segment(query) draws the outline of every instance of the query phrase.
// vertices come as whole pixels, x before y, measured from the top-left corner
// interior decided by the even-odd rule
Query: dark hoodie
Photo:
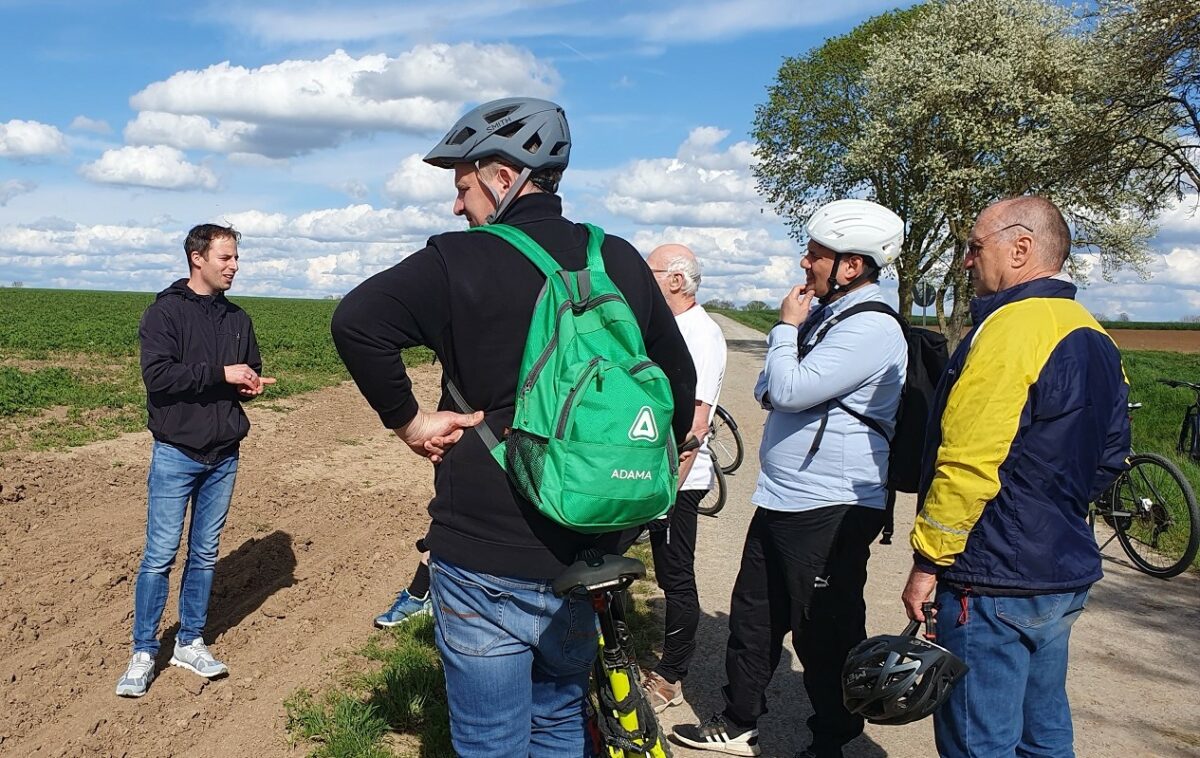
[[[250,318],[242,309],[228,301],[222,292],[209,296],[196,295],[182,278],[157,295],[156,300],[144,311],[139,328],[142,375],[147,391],[148,427],[156,440],[175,446],[197,461],[211,464],[237,452],[239,444],[251,426],[241,406],[236,386],[225,383],[224,366],[244,363],[261,373],[260,354]]]
[[[338,351],[361,391],[388,428],[402,428],[417,414],[418,408],[400,350],[417,344],[431,347],[470,405],[485,412],[485,422],[497,436],[512,423],[517,381],[535,303],[546,279],[521,253],[496,236],[462,231],[434,236],[427,247],[365,281],[344,297],[333,317],[332,331]],[[503,469],[493,460],[477,433],[466,433],[434,470],[435,496],[428,509],[433,521],[426,541],[435,556],[474,571],[532,580],[557,577],[584,547],[614,550],[617,538],[610,544],[562,527],[546,518],[512,488]],[[641,325],[647,355],[665,371],[677,400],[673,427],[678,442],[685,438],[694,416],[695,372],[692,359],[674,318],[644,260],[629,243],[610,234],[601,246],[606,269]],[[588,231],[564,218],[559,197],[536,192],[516,199],[504,220],[529,234],[566,270],[585,268]],[[438,409],[455,407],[444,392]]]

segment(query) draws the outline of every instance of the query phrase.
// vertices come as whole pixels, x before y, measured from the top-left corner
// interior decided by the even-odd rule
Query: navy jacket
[[[976,325],[955,351],[935,397],[925,456],[920,511],[910,539],[918,562],[952,583],[971,586],[983,594],[1038,594],[1079,590],[1102,576],[1100,553],[1086,518],[1089,505],[1125,468],[1130,449],[1127,385],[1116,346],[1087,310],[1074,301],[1076,286],[1060,279],[1040,278],[973,301],[972,316]]]
[[[191,291],[183,278],[161,292],[143,314],[139,327],[142,377],[147,390],[148,427],[155,439],[175,446],[197,461],[211,463],[238,452],[238,446],[250,427],[235,386],[225,383],[224,366],[245,363],[261,374],[260,354],[250,317],[221,293],[202,297]]]

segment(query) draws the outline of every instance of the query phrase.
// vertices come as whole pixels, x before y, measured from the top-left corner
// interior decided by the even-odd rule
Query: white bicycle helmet
[[[839,254],[856,254],[869,258],[880,269],[891,263],[899,256],[904,237],[904,222],[898,215],[878,203],[857,199],[844,199],[831,202],[818,208],[807,222],[805,230],[810,239]]]

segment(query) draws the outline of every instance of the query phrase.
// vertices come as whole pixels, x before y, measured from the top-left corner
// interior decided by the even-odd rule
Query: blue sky
[[[451,215],[452,178],[418,160],[468,106],[497,97],[527,93],[563,103],[573,132],[572,163],[562,186],[569,214],[632,240],[644,254],[661,241],[685,242],[698,253],[706,271],[700,297],[776,302],[799,277],[797,245],[755,191],[747,132],[783,57],[800,54],[895,4],[876,0],[782,3],[777,0],[481,1],[455,6],[434,2],[179,3],[0,0],[0,216],[0,284],[21,281],[28,286],[156,291],[185,272],[182,237],[196,223],[223,220],[244,231],[242,268],[234,293],[315,297],[339,294],[420,247],[429,235],[464,225]],[[1126,272],[1111,284],[1096,276],[1081,298],[1095,311],[1170,321],[1200,311],[1200,220],[1187,204],[1164,217],[1148,281]]]

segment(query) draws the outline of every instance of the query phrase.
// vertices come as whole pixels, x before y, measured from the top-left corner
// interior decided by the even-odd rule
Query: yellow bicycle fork
[[[600,674],[602,668],[614,703],[635,703],[626,711],[619,707],[611,709],[607,716],[614,717],[625,732],[634,735],[641,734],[643,727],[640,721],[635,700],[628,699],[635,687],[639,686],[634,664],[630,661],[621,639],[622,631],[616,627],[604,596],[593,596],[593,604],[600,620],[601,631],[599,638],[598,665],[596,674]],[[631,750],[607,743],[604,748],[608,758],[640,758],[645,755],[654,758],[671,758],[671,754],[665,744],[663,736],[656,723],[654,744],[647,746],[645,738],[638,737],[630,741],[638,748]],[[607,637],[617,641],[615,655],[605,656]],[[597,708],[608,709],[602,699],[598,698]]]

